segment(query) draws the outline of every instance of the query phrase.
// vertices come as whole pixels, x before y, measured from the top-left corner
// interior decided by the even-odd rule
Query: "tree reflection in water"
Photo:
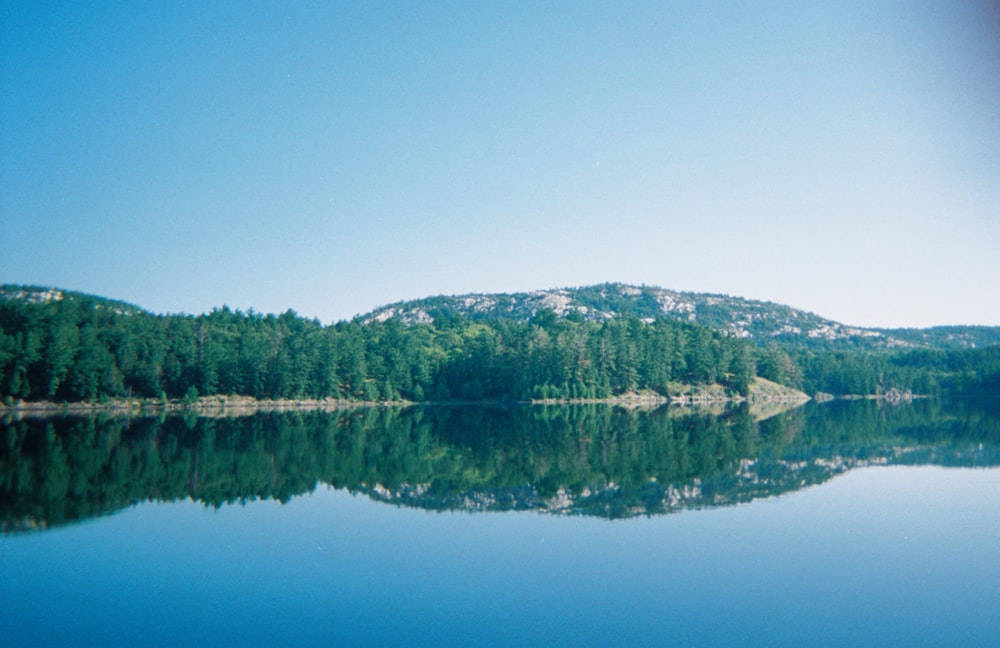
[[[607,405],[568,406],[361,408],[335,413],[301,412],[226,418],[69,418],[7,422],[0,447],[0,517],[4,533],[47,528],[107,514],[143,501],[193,500],[214,507],[260,499],[287,500],[324,484],[387,502],[433,510],[532,510],[618,518],[737,503],[788,492],[819,483],[852,468],[876,464],[933,464],[947,466],[1000,466],[1000,420],[989,408],[925,401],[896,406],[841,401],[803,407],[762,418],[744,406],[713,412],[674,407],[635,411]]]

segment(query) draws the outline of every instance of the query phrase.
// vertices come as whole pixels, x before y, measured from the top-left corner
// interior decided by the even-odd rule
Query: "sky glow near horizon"
[[[514,292],[616,281],[782,302],[848,324],[886,327],[1000,323],[1000,14],[987,3],[402,2],[314,3],[147,2],[45,3],[13,1],[0,7],[0,282],[53,286],[121,299],[157,312],[204,312],[220,306],[278,313],[287,309],[331,323],[398,300],[473,292]]]

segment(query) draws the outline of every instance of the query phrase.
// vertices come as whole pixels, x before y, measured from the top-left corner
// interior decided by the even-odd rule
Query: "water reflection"
[[[884,407],[872,402],[840,402],[812,405],[763,418],[744,407],[713,413],[677,407],[640,411],[600,405],[561,407],[443,407],[360,409],[331,414],[319,412],[272,414],[227,418],[106,419],[76,418],[14,421],[3,426],[0,453],[0,517],[4,533],[47,528],[111,513],[139,502],[191,499],[213,507],[259,499],[286,500],[325,484],[389,503],[433,510],[531,510],[614,518],[665,513],[682,509],[728,505],[801,489],[856,467],[885,464],[964,466],[1000,466],[1000,419],[987,408],[926,402]]]

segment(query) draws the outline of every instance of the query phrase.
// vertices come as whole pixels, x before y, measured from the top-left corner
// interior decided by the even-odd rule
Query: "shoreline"
[[[193,414],[200,417],[230,417],[272,412],[342,411],[359,408],[458,405],[559,405],[604,404],[630,408],[654,408],[666,405],[690,407],[749,404],[800,404],[810,400],[808,395],[758,378],[748,396],[730,394],[720,385],[701,386],[671,385],[669,396],[650,391],[632,392],[606,398],[567,398],[512,400],[504,399],[480,401],[364,401],[340,399],[288,399],[262,400],[247,396],[231,395],[202,396],[195,402],[178,399],[141,398],[67,402],[49,401],[15,401],[11,403],[0,403],[0,415],[3,419],[44,418],[63,416],[101,415],[119,417],[176,415]]]
[[[340,399],[258,399],[246,396],[229,395],[199,397],[195,403],[174,398],[170,400],[142,398],[63,402],[55,401],[16,401],[12,404],[0,403],[0,415],[20,415],[40,417],[71,415],[106,414],[120,416],[142,415],[147,416],[194,413],[200,416],[237,416],[265,412],[302,411],[334,411],[365,407],[406,406],[415,404],[409,401],[359,401]]]

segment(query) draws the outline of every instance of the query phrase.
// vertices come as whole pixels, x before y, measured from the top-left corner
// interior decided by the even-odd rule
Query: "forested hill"
[[[152,314],[144,309],[126,302],[105,297],[55,288],[6,284],[0,286],[0,302],[6,301],[31,305],[43,305],[64,302],[121,315]]]
[[[359,318],[366,322],[394,319],[406,323],[428,323],[437,319],[459,317],[473,321],[490,321],[500,319],[529,321],[542,311],[552,311],[557,317],[579,318],[586,321],[603,321],[620,317],[635,317],[647,320],[667,319],[694,322],[736,337],[775,342],[784,347],[822,350],[875,349],[947,349],[976,348],[1000,344],[1000,327],[970,326],[952,326],[921,329],[873,329],[846,325],[785,305],[722,295],[674,291],[658,287],[609,283],[586,287],[542,290],[526,293],[438,296],[396,303],[377,309]]]
[[[845,331],[813,316],[785,307],[724,297],[700,296],[616,285],[593,288],[507,296],[440,298],[383,309],[368,317],[325,325],[289,310],[280,315],[217,309],[203,315],[155,314],[128,303],[54,289],[0,285],[0,401],[8,406],[18,400],[91,401],[109,398],[193,399],[216,394],[251,396],[260,399],[317,399],[437,401],[456,400],[603,399],[645,391],[673,399],[710,392],[721,398],[752,397],[759,377],[808,394],[871,395],[901,392],[1000,395],[1000,345],[956,349],[928,347],[931,333],[920,342],[871,331],[842,338],[814,336],[815,331]],[[967,333],[988,341],[990,329],[945,329],[950,345]],[[799,322],[798,332],[772,331],[778,317]],[[840,339],[847,347],[804,346],[813,338],[832,344]],[[849,346],[852,340],[882,340],[883,347]]]
[[[755,356],[748,342],[693,323],[662,320],[648,325],[636,318],[620,318],[600,323],[541,317],[529,322],[499,321],[484,323],[455,319],[406,326],[398,321],[342,322],[327,326],[290,311],[276,315],[218,309],[203,315],[157,315],[122,302],[57,289],[0,286],[0,398],[9,404],[16,400],[89,401],[106,398],[189,398],[220,393],[267,399],[341,399],[371,401],[400,400],[419,401],[575,398],[607,398],[643,390],[672,396],[692,387],[723,388],[727,395],[748,396],[754,380]]]

